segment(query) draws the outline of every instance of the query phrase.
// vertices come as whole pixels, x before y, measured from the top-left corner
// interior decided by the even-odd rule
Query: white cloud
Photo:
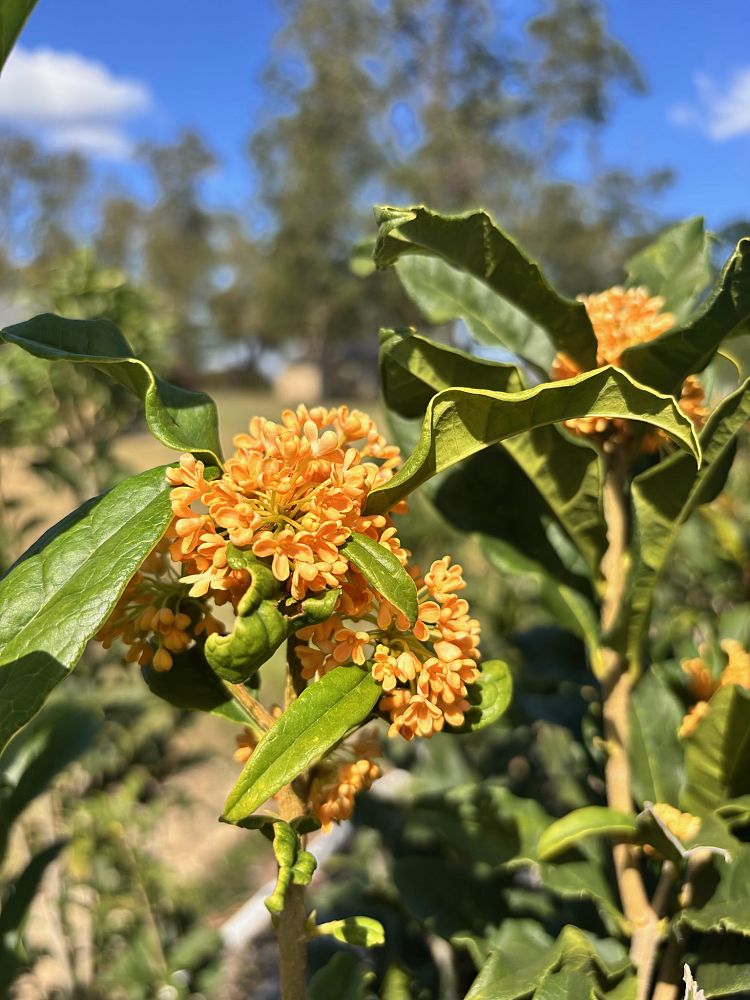
[[[698,128],[715,141],[722,141],[750,134],[750,66],[735,69],[726,85],[720,85],[707,74],[697,74],[694,79],[697,92],[697,105],[679,104],[670,109],[669,118],[674,124]]]
[[[16,48],[11,56],[0,78],[0,121],[18,126],[36,129],[54,148],[79,150],[91,156],[113,159],[127,158],[133,148],[123,125],[127,120],[148,110],[152,103],[150,91],[142,81],[113,75],[105,65],[72,52],[61,52],[46,48],[31,50]]]

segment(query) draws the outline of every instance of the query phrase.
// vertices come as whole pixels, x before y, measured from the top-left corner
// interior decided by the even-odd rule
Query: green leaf
[[[512,677],[509,666],[501,660],[482,661],[478,681],[468,687],[468,697],[471,707],[465,714],[465,723],[456,731],[465,732],[475,732],[493,724],[504,715],[511,702],[513,687]]]
[[[511,920],[506,922],[509,931],[503,926],[495,939],[493,953],[466,996],[466,1000],[513,1000],[526,996],[556,1000],[571,997],[594,1000],[600,993],[599,979],[611,980],[622,977],[630,966],[622,944],[610,939],[599,939],[573,926],[565,926],[553,945],[538,925],[530,921]],[[571,992],[559,992],[565,984]]]
[[[81,756],[90,748],[102,724],[102,710],[88,703],[67,701],[46,706],[0,753],[0,859],[4,853],[11,826],[31,802],[46,791],[52,782],[68,765]]]
[[[682,808],[697,815],[703,815],[717,808],[727,800],[750,793],[750,691],[736,685],[728,685],[719,689],[709,701],[709,710],[692,734],[685,739],[685,784],[681,797]]]
[[[363,916],[356,916],[331,921],[315,926],[312,936],[331,936],[343,943],[364,947],[375,947],[385,944],[385,932],[382,924],[375,919]]]
[[[323,968],[317,971],[310,981],[307,1000],[369,1000],[373,995],[368,987],[375,980],[375,974],[360,963],[348,952],[337,952]]]
[[[83,505],[77,517],[68,520],[62,534],[49,533],[46,547],[20,562],[0,581],[0,702],[9,706],[0,719],[0,747],[40,709],[50,691],[75,667],[87,642],[106,621],[130,579],[161,538],[173,517],[163,467],[159,467],[129,478],[94,502]]]
[[[550,425],[514,436],[451,475],[440,492],[450,493],[441,509],[445,516],[464,530],[478,530],[509,541],[522,537],[535,543],[538,548],[547,541],[537,530],[530,531],[513,521],[555,517],[582,554],[593,578],[597,577],[606,542],[601,513],[602,474],[600,453],[588,443],[573,437]],[[385,399],[391,410],[404,417],[423,414],[436,392],[453,386],[510,391],[523,389],[517,370],[511,365],[501,365],[477,359],[414,334],[405,337],[391,331],[381,332],[380,368]],[[553,550],[545,559],[538,553],[528,553],[549,567],[550,557],[558,577],[564,570]],[[486,511],[489,527],[476,524],[477,510]],[[478,475],[482,477],[481,488],[475,489],[471,477]],[[503,460],[503,450],[511,457]]]
[[[516,365],[484,360],[454,348],[439,344],[413,332],[385,329],[380,331],[380,349],[379,360],[384,401],[389,407],[400,415],[409,418],[423,415],[435,392],[458,385],[472,388],[511,392],[523,390],[524,384]]]
[[[664,300],[664,309],[675,315],[677,322],[685,322],[713,277],[711,262],[711,240],[704,227],[704,220],[700,217],[694,217],[667,228],[657,239],[628,260],[625,264],[630,286],[645,286],[651,295],[660,295]]]
[[[532,578],[538,586],[538,599],[547,609],[561,626],[584,640],[588,649],[594,674],[601,677],[603,668],[599,637],[599,623],[593,604],[576,590],[552,577],[543,566],[528,558],[507,543],[498,539],[484,538],[482,542],[482,549],[492,565],[504,574],[520,574]]]
[[[715,499],[723,487],[732,464],[736,440],[750,417],[750,379],[737,390],[721,402],[711,415],[700,435],[700,446],[704,461],[698,470],[694,462],[680,454],[675,454],[634,479],[631,488],[634,516],[633,565],[631,574],[627,639],[631,659],[637,670],[641,661],[643,641],[650,617],[654,591],[681,526],[696,508]]]
[[[548,371],[555,354],[555,349],[546,331],[517,308],[506,298],[501,297],[480,279],[447,263],[442,258],[414,255],[399,258],[396,264],[398,276],[406,292],[430,323],[441,324],[463,319],[478,342],[487,346],[502,347],[544,372]]]
[[[661,391],[679,395],[682,383],[687,375],[702,371],[714,357],[723,340],[734,335],[747,332],[750,319],[750,239],[742,239],[725,266],[719,279],[710,296],[693,319],[649,342],[631,347],[624,351],[621,358],[622,367],[638,380]]]
[[[2,0],[0,7],[0,70],[2,69],[26,22],[36,4],[37,0]]]
[[[135,356],[130,345],[117,326],[105,319],[76,320],[43,314],[29,320],[6,328],[0,333],[0,337],[38,357],[53,361],[60,360],[91,365],[127,388],[143,401],[147,425],[153,436],[167,447],[184,452],[194,452],[198,457],[212,465],[220,464],[221,456],[217,411],[213,401],[207,394],[186,390],[156,376],[146,364]]]
[[[530,920],[506,920],[502,924],[494,942],[495,947],[489,959],[466,995],[465,1000],[511,1000],[530,995],[546,974],[557,965],[559,952],[555,944],[538,923]]]
[[[543,862],[538,866],[542,883],[548,892],[559,899],[575,901],[587,900],[593,904],[610,932],[621,931],[624,925],[624,918],[619,909],[615,894],[605,872],[601,859],[581,856],[582,851],[576,852],[571,851],[570,856],[566,855],[555,861]],[[583,849],[588,846],[584,842]]]
[[[746,937],[727,933],[706,935],[700,939],[697,950],[698,959],[695,974],[700,987],[708,998],[735,996],[740,1000],[744,1000],[750,990],[750,943]]]
[[[376,219],[380,228],[374,259],[379,268],[385,268],[407,254],[438,257],[455,268],[476,278],[547,333],[559,351],[563,351],[580,363],[583,369],[593,368],[596,362],[596,341],[590,321],[582,303],[563,298],[552,288],[539,269],[493,221],[487,213],[479,211],[457,216],[441,216],[422,207],[408,208],[382,208],[376,209]]]
[[[207,712],[238,723],[248,723],[248,716],[233,698],[209,665],[200,646],[195,646],[189,650],[173,655],[173,667],[168,671],[156,671],[151,664],[142,669],[142,675],[151,692],[181,710]]]
[[[674,804],[678,802],[684,771],[683,752],[678,733],[684,710],[679,700],[653,666],[639,679],[632,692],[630,704],[629,731],[629,747],[633,796],[641,807],[647,801]]]
[[[415,584],[395,555],[387,548],[368,536],[355,531],[340,550],[362,575],[367,583],[399,611],[403,613],[412,627],[416,623],[418,615],[418,604]]]
[[[260,741],[228,798],[225,806],[224,817],[228,822],[237,823],[252,813],[276,792],[316,762],[354,727],[368,717],[382,691],[370,674],[355,667],[337,667],[304,690]]]
[[[636,817],[602,806],[588,806],[573,811],[552,823],[539,838],[537,849],[539,859],[545,861],[575,846],[584,838],[595,836],[613,837],[619,840],[628,840],[633,838],[637,831]]]
[[[299,604],[292,602],[287,615],[283,590],[267,564],[253,555],[252,550],[240,550],[230,544],[227,549],[228,563],[233,568],[247,570],[250,574],[250,582],[238,605],[232,631],[227,635],[212,634],[206,641],[204,649],[206,660],[218,676],[235,684],[243,683],[250,679],[258,670],[295,631],[325,620],[333,613],[340,594],[339,590],[326,591],[320,596],[307,598]]]
[[[694,905],[680,912],[677,919],[678,926],[685,925],[701,932],[733,932],[750,938],[750,899],[748,895],[748,886],[750,882],[750,846],[742,844],[729,862],[717,861],[715,869],[719,874],[719,879],[706,899],[701,900],[701,905]]]
[[[263,901],[269,912],[274,915],[280,914],[284,909],[287,891],[292,884],[307,885],[311,880],[317,864],[316,857],[301,847],[298,831],[283,820],[277,820],[273,827],[273,848],[278,866],[277,881],[272,894]]]
[[[623,372],[613,367],[605,367],[567,380],[544,384],[518,393],[507,393],[458,388],[444,390],[433,397],[428,407],[417,448],[391,480],[370,492],[366,506],[366,513],[379,513],[389,510],[400,500],[434,475],[490,445],[535,428],[583,416],[619,417],[638,420],[667,431],[680,445],[699,458],[700,448],[691,422],[678,408],[674,398],[662,395],[635,383]]]

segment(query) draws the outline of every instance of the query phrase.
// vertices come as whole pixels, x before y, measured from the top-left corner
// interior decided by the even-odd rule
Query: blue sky
[[[167,139],[184,126],[197,126],[227,166],[211,180],[208,191],[211,200],[242,204],[250,192],[244,152],[246,137],[263,108],[259,74],[271,55],[279,17],[271,0],[226,0],[213,4],[189,0],[131,0],[126,4],[84,0],[67,3],[41,0],[22,35],[21,49],[0,80],[0,121],[32,128],[57,147],[76,146],[90,150],[102,168],[128,176],[127,156],[133,141],[145,136]],[[637,58],[650,88],[647,97],[622,97],[603,141],[606,160],[638,171],[667,166],[676,168],[678,180],[662,200],[663,211],[676,217],[704,213],[713,227],[750,214],[750,17],[746,0],[678,3],[674,0],[607,0],[609,28]]]

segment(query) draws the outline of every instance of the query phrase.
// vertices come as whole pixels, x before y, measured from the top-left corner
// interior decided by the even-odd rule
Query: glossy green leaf
[[[556,350],[546,331],[505,298],[500,296],[481,280],[472,274],[452,266],[439,257],[414,255],[399,257],[396,265],[398,276],[406,292],[431,324],[441,324],[463,319],[478,342],[487,346],[502,347],[544,372],[548,371]]]
[[[186,390],[156,376],[146,364],[135,356],[129,343],[117,326],[105,319],[76,320],[43,314],[30,320],[5,328],[0,334],[0,338],[18,346],[38,357],[53,361],[65,361],[90,365],[126,387],[143,401],[147,425],[155,438],[168,447],[183,452],[193,452],[210,464],[220,464],[221,455],[217,411],[213,401],[207,394]]]
[[[298,629],[324,621],[333,613],[340,594],[340,590],[331,590],[288,607],[281,586],[266,563],[254,556],[251,550],[240,550],[230,544],[227,549],[227,556],[230,567],[246,569],[250,575],[250,584],[240,600],[232,630],[228,635],[213,634],[206,640],[204,651],[207,661],[218,676],[232,683],[238,684],[248,681],[286,640]]]
[[[632,792],[637,803],[642,806],[646,801],[677,804],[684,773],[683,749],[677,733],[685,711],[682,704],[657,670],[652,667],[639,679],[632,692],[630,703],[629,740]]]
[[[372,991],[368,988],[375,978],[374,972],[361,964],[351,953],[340,951],[333,955],[326,965],[315,973],[310,982],[308,990],[308,1000],[369,1000],[372,996]]]
[[[555,426],[544,426],[501,442],[501,449],[478,457],[463,470],[454,472],[440,493],[451,491],[444,505],[437,501],[445,516],[464,530],[477,530],[511,541],[522,537],[537,548],[546,541],[539,531],[513,522],[546,516],[556,518],[581,553],[592,577],[596,578],[606,545],[601,508],[602,475],[600,454],[590,444],[566,434]],[[502,365],[478,359],[415,334],[404,336],[389,330],[381,333],[380,367],[385,400],[392,411],[407,417],[423,414],[435,393],[451,386],[516,392],[523,388],[518,372],[512,365]],[[561,568],[554,551],[543,557],[540,551],[526,552],[546,565],[561,579]],[[486,510],[492,529],[477,524],[477,512]],[[482,478],[481,484],[471,482],[476,474]],[[503,451],[511,458],[503,461]],[[518,467],[515,474],[511,461]]]
[[[382,924],[373,918],[362,916],[355,916],[346,918],[334,920],[314,926],[313,936],[330,936],[343,943],[363,947],[376,947],[385,944],[385,932]]]
[[[539,860],[546,861],[576,845],[584,838],[598,836],[612,837],[618,840],[632,839],[637,831],[637,827],[635,817],[604,806],[588,806],[573,811],[552,823],[539,838],[537,849]]]
[[[8,706],[0,718],[0,747],[37,712],[52,689],[76,666],[86,644],[106,620],[130,579],[163,535],[172,517],[168,486],[161,466],[127,479],[93,503],[85,504],[60,534],[49,533],[46,547],[20,562],[0,581],[0,703]]]
[[[584,304],[561,297],[548,282],[539,269],[493,221],[487,213],[479,211],[457,216],[441,216],[422,207],[408,208],[383,207],[375,211],[380,230],[375,252],[376,265],[383,269],[407,254],[438,257],[453,267],[476,278],[547,333],[557,349],[577,360],[585,370],[596,363],[596,341]]]
[[[415,625],[418,615],[418,603],[415,583],[393,553],[387,548],[368,536],[355,531],[340,550],[362,575],[368,584],[398,610],[404,614],[411,626]]]
[[[645,286],[651,295],[660,295],[664,300],[664,310],[673,313],[678,323],[685,322],[713,277],[713,269],[711,265],[711,240],[704,227],[704,220],[699,216],[681,222],[665,230],[655,241],[644,248],[626,262],[629,286]]]
[[[692,424],[678,408],[674,399],[639,385],[618,369],[607,367],[568,380],[544,384],[515,394],[463,388],[446,389],[433,397],[428,407],[417,448],[391,480],[370,492],[366,506],[367,513],[379,513],[391,509],[398,501],[434,475],[490,445],[535,428],[583,416],[600,416],[636,419],[667,431],[683,448],[699,458],[700,450]]]
[[[713,500],[723,488],[733,460],[736,441],[750,416],[750,379],[737,390],[721,402],[711,415],[700,435],[703,462],[698,470],[692,459],[675,454],[634,479],[631,487],[634,517],[633,566],[631,574],[627,641],[631,659],[637,670],[642,654],[641,647],[650,617],[654,591],[680,528],[697,507]]]
[[[28,18],[36,5],[37,0],[3,0],[0,4],[0,70],[1,70],[12,50]]]
[[[386,329],[380,331],[380,348],[379,359],[383,396],[388,407],[407,418],[423,415],[431,399],[438,391],[457,386],[508,392],[520,391],[525,386],[517,367],[512,364],[500,363],[478,358],[463,351],[437,343],[412,331],[397,331]]]
[[[209,665],[200,647],[196,646],[188,650],[173,655],[173,667],[168,671],[156,671],[151,664],[142,669],[142,675],[151,692],[181,710],[207,712],[241,724],[248,724],[248,717]]]
[[[685,750],[685,783],[681,797],[682,808],[697,815],[708,813],[730,799],[750,793],[750,691],[736,685],[721,687],[710,699],[708,713],[701,721],[694,732],[684,740]]]
[[[600,858],[583,857],[581,849],[553,861],[543,862],[538,866],[542,883],[548,892],[561,900],[576,901],[588,901],[594,905],[607,929],[612,933],[623,930],[624,918],[619,909],[619,904]],[[588,845],[585,841],[581,848],[585,849]]]
[[[465,722],[457,731],[464,732],[475,732],[493,724],[504,715],[512,699],[513,684],[510,669],[506,663],[500,660],[488,660],[482,662],[480,666],[481,671],[478,680],[468,688],[468,700],[471,706],[465,715]]]
[[[725,266],[719,279],[711,294],[697,314],[684,325],[675,328],[649,342],[631,347],[624,351],[621,358],[621,365],[638,380],[661,391],[679,395],[681,385],[687,375],[701,371],[710,363],[725,338],[750,331],[750,239],[743,239]]]
[[[276,792],[316,762],[352,729],[367,718],[382,692],[370,673],[356,667],[338,667],[305,689],[260,741],[230,794],[225,805],[224,819],[235,824],[252,813]]]

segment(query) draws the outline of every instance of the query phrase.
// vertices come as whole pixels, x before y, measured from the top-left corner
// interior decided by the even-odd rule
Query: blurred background
[[[381,326],[423,325],[392,274],[367,274],[372,204],[423,203],[442,211],[487,207],[570,296],[618,282],[623,261],[671,220],[702,213],[717,236],[717,259],[750,225],[750,72],[747,19],[741,0],[694,6],[689,18],[643,0],[512,2],[496,0],[229,0],[210,10],[195,0],[63,5],[41,0],[0,80],[0,322],[3,326],[47,309],[72,317],[107,316],[121,327],[142,356],[169,378],[216,395],[227,446],[254,413],[272,416],[287,404],[345,401],[377,412],[377,330]],[[48,716],[38,721],[19,759],[38,763],[24,806],[1,822],[6,885],[39,846],[67,843],[41,883],[24,944],[2,956],[2,986],[25,998],[273,997],[276,985],[263,937],[222,952],[222,930],[273,871],[264,841],[215,822],[236,773],[232,732],[214,719],[193,719],[150,696],[136,672],[99,650],[90,652]],[[144,433],[134,402],[95,374],[46,364],[5,346],[0,351],[0,568],[7,568],[41,530],[124,473],[166,461],[167,455]],[[479,585],[470,590],[485,628],[487,654],[515,657],[517,630],[546,623],[533,584],[488,582],[481,553],[418,500],[401,535],[423,560],[456,550]],[[455,780],[477,769],[530,781],[524,717],[491,748],[437,740],[394,761],[398,769]],[[739,501],[700,523],[713,540],[711,565],[676,562],[676,585],[691,594],[696,617],[710,607],[712,572],[725,594],[743,595],[747,586],[744,509]],[[364,883],[385,813],[375,799],[360,810],[358,833],[322,882],[320,902],[337,911]],[[438,967],[421,914],[407,904],[395,923],[428,986]],[[554,668],[524,710],[538,722],[559,686]],[[563,738],[552,724],[535,742],[553,763]],[[466,330],[451,327],[437,334],[467,347]]]

